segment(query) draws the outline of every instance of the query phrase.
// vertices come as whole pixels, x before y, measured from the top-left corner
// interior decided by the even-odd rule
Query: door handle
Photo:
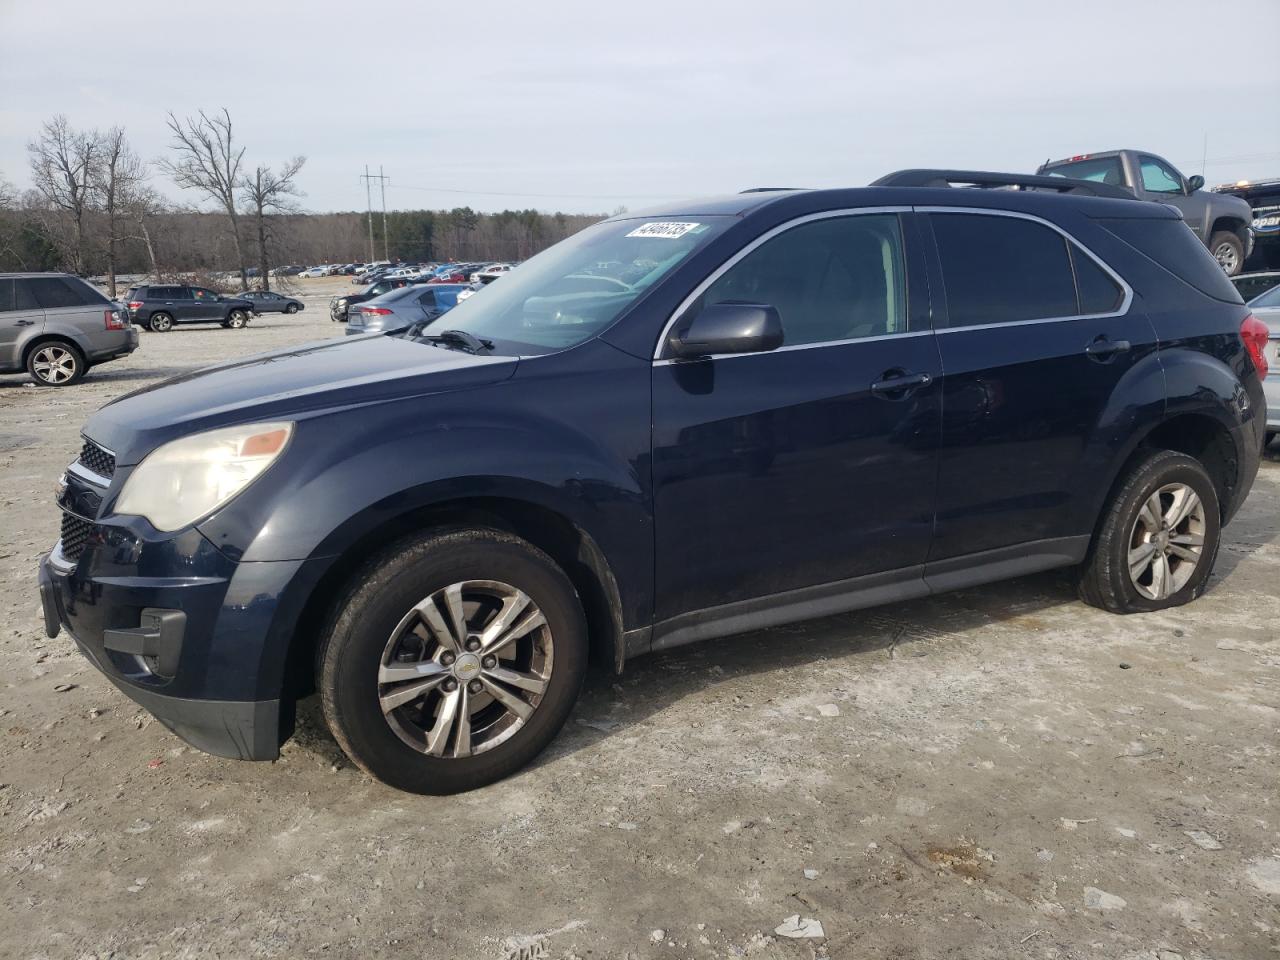
[[[1126,340],[1119,340],[1113,341],[1104,336],[1099,336],[1086,347],[1085,353],[1091,359],[1101,362],[1106,362],[1112,359],[1118,354],[1129,351],[1131,347],[1130,342]]]
[[[892,399],[900,399],[916,388],[926,386],[932,383],[933,379],[932,375],[925,372],[911,373],[895,370],[891,370],[882,375],[882,379],[871,384],[870,389],[872,393]],[[902,397],[890,396],[901,393]]]

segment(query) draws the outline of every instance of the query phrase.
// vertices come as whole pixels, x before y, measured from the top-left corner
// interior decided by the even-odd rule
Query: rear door
[[[1026,215],[940,208],[921,218],[922,229],[936,238],[935,284],[946,304],[936,315],[943,374],[943,434],[939,465],[937,524],[929,560],[938,561],[1023,545],[1017,554],[1083,549],[1082,542],[1054,543],[1061,538],[1088,537],[1080,515],[1080,501],[1092,498],[1099,478],[1089,474],[1088,454],[1121,377],[1156,349],[1155,334],[1144,312],[1132,306],[1132,293],[1112,271],[1049,223]]]
[[[655,646],[677,642],[681,631],[727,622],[733,604],[769,596],[777,603],[806,602],[794,592],[814,587],[822,603],[841,603],[870,584],[866,577],[888,571],[896,583],[919,584],[932,530],[940,422],[937,379],[940,369],[934,334],[929,328],[924,270],[913,268],[900,211],[851,212],[802,218],[754,241],[707,280],[678,316],[712,303],[738,300],[775,306],[784,324],[785,346],[770,352],[678,361],[662,355],[653,365],[653,474],[656,554],[656,620],[669,622],[655,637]]]
[[[33,336],[40,333],[44,325],[44,312],[35,299],[26,280],[21,278],[0,279],[0,367],[11,369],[21,368],[22,363],[21,348]]]

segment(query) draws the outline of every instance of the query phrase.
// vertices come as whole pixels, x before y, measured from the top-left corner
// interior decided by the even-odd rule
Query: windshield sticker
[[[702,226],[698,223],[686,222],[652,222],[643,225],[626,234],[626,237],[647,237],[652,238],[675,239],[693,231]]]

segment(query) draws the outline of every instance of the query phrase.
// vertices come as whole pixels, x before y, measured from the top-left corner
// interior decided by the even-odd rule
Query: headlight
[[[145,517],[160,531],[171,531],[180,529],[211,513],[237,495],[270,466],[286,448],[293,429],[291,422],[269,422],[224,428],[184,437],[161,446],[147,456],[132,472],[115,504],[115,513]]]

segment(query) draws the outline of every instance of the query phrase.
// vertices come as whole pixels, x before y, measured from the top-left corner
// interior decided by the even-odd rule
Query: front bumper
[[[96,524],[78,559],[64,557],[61,540],[40,560],[38,577],[46,631],[51,638],[65,628],[87,659],[124,693],[188,743],[210,754],[239,759],[274,760],[293,727],[292,697],[287,695],[284,669],[288,643],[303,600],[293,601],[302,562],[235,564],[193,529],[168,540],[148,543],[124,528]]]

